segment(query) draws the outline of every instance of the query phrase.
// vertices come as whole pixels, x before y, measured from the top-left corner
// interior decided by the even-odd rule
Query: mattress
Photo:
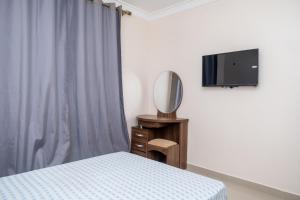
[[[156,199],[163,200],[227,200],[225,185],[221,182],[180,169],[135,155],[123,152],[119,152],[91,158],[83,160],[32,171],[16,175],[0,178],[0,200],[41,200],[45,199],[54,200],[68,199],[101,200],[152,200]]]

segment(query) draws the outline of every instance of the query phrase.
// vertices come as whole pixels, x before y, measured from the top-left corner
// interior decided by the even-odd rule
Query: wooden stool
[[[164,139],[154,139],[148,142],[148,150],[147,157],[151,159],[155,159],[155,157],[151,151],[156,151],[161,153],[165,155],[166,157],[166,164],[173,165],[171,166],[179,167],[179,146],[176,142]]]

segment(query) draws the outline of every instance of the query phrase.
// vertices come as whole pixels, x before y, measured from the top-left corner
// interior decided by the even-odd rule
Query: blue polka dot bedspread
[[[60,200],[64,199],[81,200],[227,200],[226,188],[223,183],[215,180],[148,159],[139,156],[124,152],[118,152],[69,163],[46,168],[15,175],[0,178],[0,200]]]

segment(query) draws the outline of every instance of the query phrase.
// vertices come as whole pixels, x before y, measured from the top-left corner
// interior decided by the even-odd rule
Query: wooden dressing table
[[[156,138],[161,138],[170,140],[175,142],[179,144],[179,155],[178,153],[179,161],[179,168],[186,169],[187,163],[187,145],[188,123],[188,119],[178,118],[165,118],[159,117],[155,115],[141,115],[137,117],[139,127],[132,127],[132,143],[131,147],[131,152],[142,156],[147,157],[147,146],[149,141]]]
[[[151,159],[163,162],[170,165],[184,169],[187,167],[187,146],[188,124],[188,119],[178,118],[177,119],[176,112],[181,103],[183,94],[183,88],[181,79],[175,72],[169,71],[165,71],[160,74],[154,85],[154,103],[158,111],[156,115],[141,115],[137,117],[138,126],[132,128],[132,133],[131,152]]]

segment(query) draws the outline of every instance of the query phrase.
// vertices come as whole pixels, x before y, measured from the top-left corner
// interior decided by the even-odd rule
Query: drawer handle
[[[137,137],[143,137],[143,134],[136,134]]]
[[[144,146],[145,145],[137,144],[135,145],[139,148],[143,148]]]

